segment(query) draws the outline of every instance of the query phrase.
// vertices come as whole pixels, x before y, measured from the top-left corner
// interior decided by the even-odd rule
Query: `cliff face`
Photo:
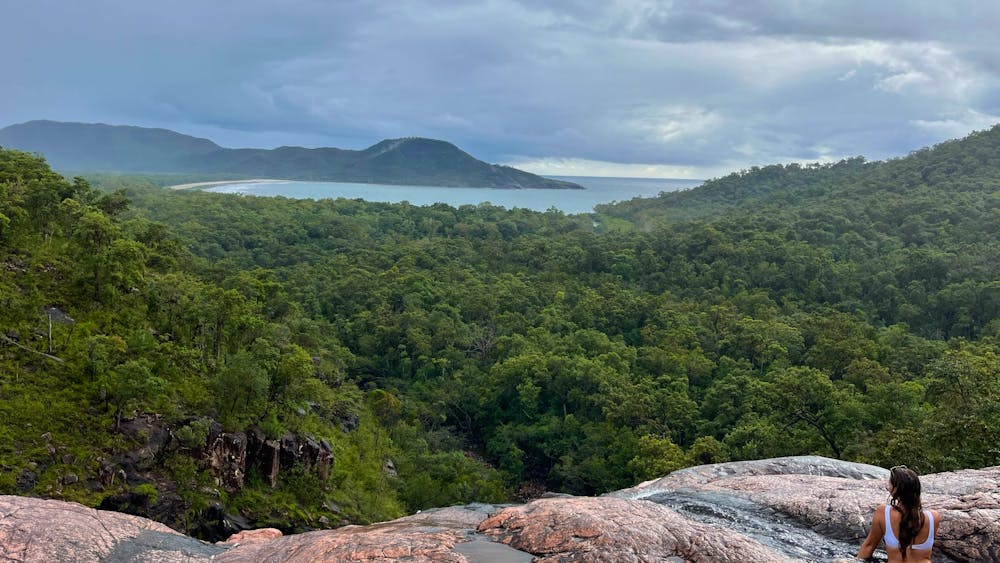
[[[106,495],[98,508],[147,517],[177,529],[184,529],[193,515],[198,536],[213,540],[223,539],[249,525],[242,517],[226,513],[221,503],[212,500],[206,510],[195,513],[176,491],[176,483],[165,477],[160,463],[163,457],[182,447],[171,429],[156,415],[143,415],[122,422],[119,432],[133,447],[118,454],[101,460],[99,474],[91,485],[94,490],[105,490],[121,480],[132,485],[151,484],[158,492],[154,500],[133,491]],[[304,435],[287,434],[277,439],[269,439],[255,426],[239,432],[224,432],[216,422],[209,427],[204,441],[188,449],[188,454],[213,476],[214,496],[237,493],[244,488],[248,470],[256,469],[270,487],[275,487],[284,475],[296,469],[325,483],[335,462],[332,447],[327,441]],[[26,494],[38,494],[26,486],[22,491]]]
[[[885,500],[885,469],[813,457],[801,457],[703,466],[676,472],[666,477],[603,497],[552,497],[517,506],[474,505],[431,510],[390,522],[285,536],[272,529],[245,533],[225,543],[209,544],[183,536],[160,524],[137,517],[90,509],[77,504],[18,497],[0,497],[0,558],[12,561],[114,561],[137,560],[178,561],[483,561],[692,561],[697,562],[778,561],[830,561],[851,556],[863,537],[874,507]],[[1000,561],[1000,467],[923,476],[924,505],[943,512],[935,545],[935,561]]]

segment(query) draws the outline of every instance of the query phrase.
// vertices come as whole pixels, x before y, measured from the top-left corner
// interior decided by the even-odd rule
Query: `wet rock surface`
[[[803,530],[799,540],[783,549],[786,554],[792,554],[798,547],[810,549],[810,555],[796,555],[797,559],[805,561],[827,561],[853,553],[866,535],[875,508],[888,500],[885,485],[889,471],[877,467],[807,456],[694,467],[612,494],[626,498],[644,498],[671,506],[686,495],[713,495],[711,507],[732,517],[729,526],[753,537],[767,536],[764,542],[772,545],[781,539],[783,529],[794,535],[796,529]],[[978,470],[966,470],[921,476],[923,506],[942,512],[936,535],[934,558],[935,562],[966,561],[1000,561],[1000,466]],[[762,533],[752,529],[753,513],[768,512],[772,528]],[[749,502],[758,507],[741,514],[740,502]],[[822,540],[812,541],[810,533],[818,533]]]
[[[603,497],[547,497],[519,506],[472,505],[430,510],[390,522],[283,536],[276,530],[255,530],[231,537],[227,543],[206,543],[180,534],[163,525],[139,517],[87,508],[77,504],[21,497],[0,496],[0,560],[9,561],[387,561],[489,561],[503,563],[583,561],[776,561],[832,561],[853,555],[866,532],[874,508],[885,500],[885,469],[815,457],[799,457],[694,467]],[[1000,467],[923,476],[924,506],[941,511],[942,517],[937,533],[934,561],[1000,561]]]

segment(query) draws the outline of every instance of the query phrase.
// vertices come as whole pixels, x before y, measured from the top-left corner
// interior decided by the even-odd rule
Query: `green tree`
[[[628,468],[637,479],[641,481],[662,477],[674,471],[689,466],[688,458],[683,449],[677,445],[668,437],[659,437],[647,435],[639,438],[637,455],[628,461]]]
[[[797,367],[774,371],[766,381],[762,381],[757,388],[761,404],[770,420],[792,436],[795,443],[805,450],[798,453],[819,453],[819,444],[824,444],[836,459],[843,459],[846,445],[854,443],[860,427],[860,402],[852,386],[845,384],[836,384],[820,371],[806,367]]]
[[[246,424],[259,421],[265,410],[270,381],[267,372],[253,357],[249,352],[241,351],[226,358],[226,362],[219,370],[212,383],[216,399],[216,407],[222,422],[228,428],[234,430],[243,428]]]
[[[942,463],[948,469],[991,466],[1000,463],[1000,384],[1000,357],[992,350],[979,350],[974,346],[966,345],[959,349],[948,351],[930,367],[929,395],[937,398],[938,405],[928,422],[932,442],[943,456]]]
[[[167,388],[166,381],[153,373],[151,366],[146,360],[128,360],[105,373],[98,381],[107,403],[113,410],[116,430],[119,426],[123,415],[127,411],[132,409],[155,405]]]
[[[80,254],[80,259],[87,267],[89,274],[89,284],[92,289],[92,297],[95,302],[102,302],[102,290],[110,269],[107,251],[117,236],[117,228],[109,217],[96,210],[84,210],[77,220],[72,234],[79,246]]]

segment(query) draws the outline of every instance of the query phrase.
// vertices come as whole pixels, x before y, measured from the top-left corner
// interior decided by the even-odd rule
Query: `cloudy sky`
[[[173,0],[165,3],[128,0],[0,0],[0,49],[4,53],[0,99],[0,126],[40,119],[164,127],[213,140],[228,147],[323,146],[362,148],[389,137],[423,136],[450,140],[485,161],[513,164],[537,173],[708,178],[756,164],[837,160],[855,154],[882,160],[1000,122],[1000,1],[789,0],[781,1],[533,0]]]

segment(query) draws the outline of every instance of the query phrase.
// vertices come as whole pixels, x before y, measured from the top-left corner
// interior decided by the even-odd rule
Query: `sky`
[[[548,175],[598,175],[707,179],[755,165],[794,162],[829,162],[860,155],[872,160],[891,158],[1000,123],[1000,2],[953,0],[787,0],[783,1],[531,0],[173,0],[165,3],[122,0],[0,0],[0,52],[5,53],[0,90],[0,127],[35,119],[160,127],[210,139],[226,147],[327,146],[360,149],[386,138],[417,136],[448,140],[481,159]]]

